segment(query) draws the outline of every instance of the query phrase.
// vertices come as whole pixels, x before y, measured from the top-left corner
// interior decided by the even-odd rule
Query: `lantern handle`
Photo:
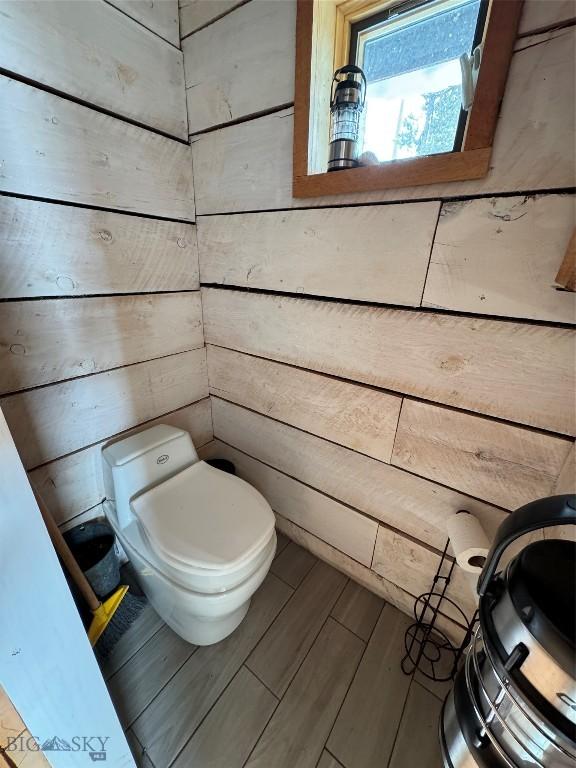
[[[362,107],[365,103],[367,83],[365,75],[362,69],[356,65],[349,64],[339,68],[334,73],[331,88],[331,94],[330,103],[333,104],[334,94],[334,87],[335,83],[342,82],[337,78],[343,74],[358,74],[361,76],[362,98]]]

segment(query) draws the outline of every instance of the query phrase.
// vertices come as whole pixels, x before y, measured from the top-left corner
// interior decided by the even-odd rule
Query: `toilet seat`
[[[264,497],[250,485],[234,475],[227,474],[203,462],[196,462],[167,480],[133,498],[130,505],[148,544],[158,558],[173,570],[186,573],[188,579],[191,575],[214,577],[245,570],[265,549],[274,533],[274,515]]]

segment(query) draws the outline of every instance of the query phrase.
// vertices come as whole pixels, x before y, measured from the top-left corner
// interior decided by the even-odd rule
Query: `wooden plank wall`
[[[37,749],[27,749],[28,744],[32,745],[28,740],[33,738],[5,690],[0,685],[0,768],[10,768],[15,765],[23,765],[27,768],[50,768],[50,764],[36,742]]]
[[[181,0],[188,110],[194,162],[200,268],[215,440],[205,451],[233,459],[241,473],[270,499],[283,532],[408,612],[415,596],[428,588],[446,537],[445,518],[462,507],[477,513],[490,536],[509,511],[533,499],[575,487],[573,467],[576,294],[558,290],[553,282],[574,226],[574,7],[560,0],[527,0],[497,130],[491,171],[485,180],[299,201],[291,197],[292,111],[286,100],[293,87],[294,1],[254,0],[242,5]],[[450,589],[466,610],[471,608],[469,583],[458,577]],[[279,55],[270,55],[271,40]]]
[[[182,52],[125,15],[104,2],[70,3],[5,0],[3,4],[3,21],[0,31],[0,64],[2,68],[140,123],[181,139],[186,139],[186,110],[181,98],[183,83]],[[175,3],[164,4],[174,12]]]
[[[1,76],[3,153],[0,190],[0,402],[32,484],[41,492],[56,520],[65,526],[100,514],[103,494],[100,451],[111,438],[162,421],[188,429],[199,447],[209,442],[213,435],[206,368],[194,206],[191,151],[187,136],[183,57],[180,47],[177,0],[149,3],[138,0],[91,0],[81,3],[33,2],[5,2],[0,33],[0,65],[9,76]]]
[[[180,35],[183,40],[191,34],[210,24],[215,20],[225,15],[231,10],[236,7],[243,4],[247,0],[179,0],[180,31]]]

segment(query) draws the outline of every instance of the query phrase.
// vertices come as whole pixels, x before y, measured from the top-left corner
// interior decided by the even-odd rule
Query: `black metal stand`
[[[405,634],[405,647],[406,653],[401,662],[402,671],[409,676],[417,669],[429,679],[439,682],[453,679],[463,652],[469,643],[478,620],[477,610],[470,621],[459,606],[450,598],[445,595],[457,562],[448,559],[447,552],[450,543],[448,539],[444,548],[441,559],[430,590],[417,598],[414,607],[415,622],[408,627]],[[436,625],[439,612],[445,614],[448,606],[452,608],[452,617],[466,629],[463,641],[458,647]]]

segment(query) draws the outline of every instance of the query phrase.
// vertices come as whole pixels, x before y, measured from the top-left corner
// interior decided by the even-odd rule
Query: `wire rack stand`
[[[465,649],[469,644],[478,621],[478,610],[470,621],[458,604],[446,594],[457,562],[448,558],[449,538],[444,548],[440,562],[432,583],[431,590],[422,594],[416,599],[414,607],[414,622],[406,630],[404,643],[406,652],[401,662],[402,671],[409,676],[417,669],[427,678],[439,682],[452,680],[457,670],[459,662]],[[464,639],[460,645],[455,645],[437,625],[438,613],[446,614],[447,607],[452,607],[450,615],[466,628]]]

